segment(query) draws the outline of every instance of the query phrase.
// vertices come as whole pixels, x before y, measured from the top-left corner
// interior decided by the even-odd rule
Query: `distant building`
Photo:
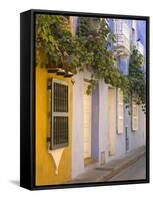
[[[146,121],[145,115],[142,111],[140,106],[136,105],[133,101],[132,108],[132,113],[130,116],[128,112],[129,111],[123,101],[123,95],[121,90],[106,84],[104,80],[100,80],[98,86],[91,96],[87,95],[86,91],[88,83],[87,80],[90,79],[90,73],[86,71],[85,72],[78,74],[73,77],[75,83],[73,86],[73,112],[72,135],[72,177],[75,177],[81,173],[82,173],[97,165],[106,163],[111,160],[124,156],[128,152],[141,146],[145,145],[146,133],[145,125]],[[117,63],[121,71],[126,75],[128,74],[129,60],[132,46],[135,45],[141,53],[145,56],[146,44],[145,22],[143,21],[116,19],[107,19],[107,21],[112,30],[117,36],[117,43],[112,45],[112,49],[117,60]],[[76,29],[76,18],[75,18],[73,27]]]

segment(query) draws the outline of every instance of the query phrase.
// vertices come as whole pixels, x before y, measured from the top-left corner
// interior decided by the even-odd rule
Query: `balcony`
[[[136,26],[137,26],[136,20],[132,20],[132,29],[136,30]]]
[[[136,48],[139,52],[141,54],[144,56],[144,48],[143,44],[139,41],[137,41],[135,47],[136,45]]]
[[[144,54],[144,46],[140,41],[136,41],[133,47],[134,49],[135,47],[138,51],[143,57],[143,61],[141,66],[139,67],[144,67],[144,61],[145,63]]]
[[[128,56],[130,53],[130,29],[126,23],[122,21],[116,20],[115,23],[115,33],[117,41],[118,42],[114,43],[114,53],[115,57],[122,56]]]

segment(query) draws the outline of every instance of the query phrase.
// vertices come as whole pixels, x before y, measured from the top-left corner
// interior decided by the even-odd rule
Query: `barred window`
[[[67,144],[68,140],[68,117],[63,117],[57,116],[59,117],[54,117],[53,120],[53,141],[55,146],[60,145]]]
[[[55,79],[52,79],[52,85],[51,90],[52,88],[51,97],[51,115],[50,113],[51,118],[50,122],[51,144],[51,149],[55,149],[63,147],[68,146],[68,140],[69,126],[69,122],[68,103],[68,83],[64,81]]]
[[[68,112],[68,87],[67,85],[63,85],[60,83],[58,83],[54,82],[53,96],[54,106],[54,112]]]

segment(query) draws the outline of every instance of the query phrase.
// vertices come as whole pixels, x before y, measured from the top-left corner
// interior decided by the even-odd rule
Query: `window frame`
[[[50,104],[51,104],[50,115],[50,149],[53,150],[59,149],[65,147],[69,146],[69,85],[67,81],[66,83],[66,81],[54,78],[52,78],[51,81],[51,90],[50,101],[51,99]],[[68,91],[67,105],[68,103],[68,112],[54,112],[54,83],[56,83],[67,86],[68,90],[67,93]],[[68,117],[68,138],[66,143],[56,144],[54,144],[54,117]]]

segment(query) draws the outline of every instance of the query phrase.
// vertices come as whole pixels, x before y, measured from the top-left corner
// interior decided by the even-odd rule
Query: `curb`
[[[132,158],[120,166],[113,169],[108,175],[104,176],[102,176],[96,179],[95,181],[99,182],[102,181],[109,181],[109,179],[110,179],[114,176],[116,175],[124,169],[125,169],[132,165],[133,164],[145,155],[145,151],[141,152],[138,156]]]

